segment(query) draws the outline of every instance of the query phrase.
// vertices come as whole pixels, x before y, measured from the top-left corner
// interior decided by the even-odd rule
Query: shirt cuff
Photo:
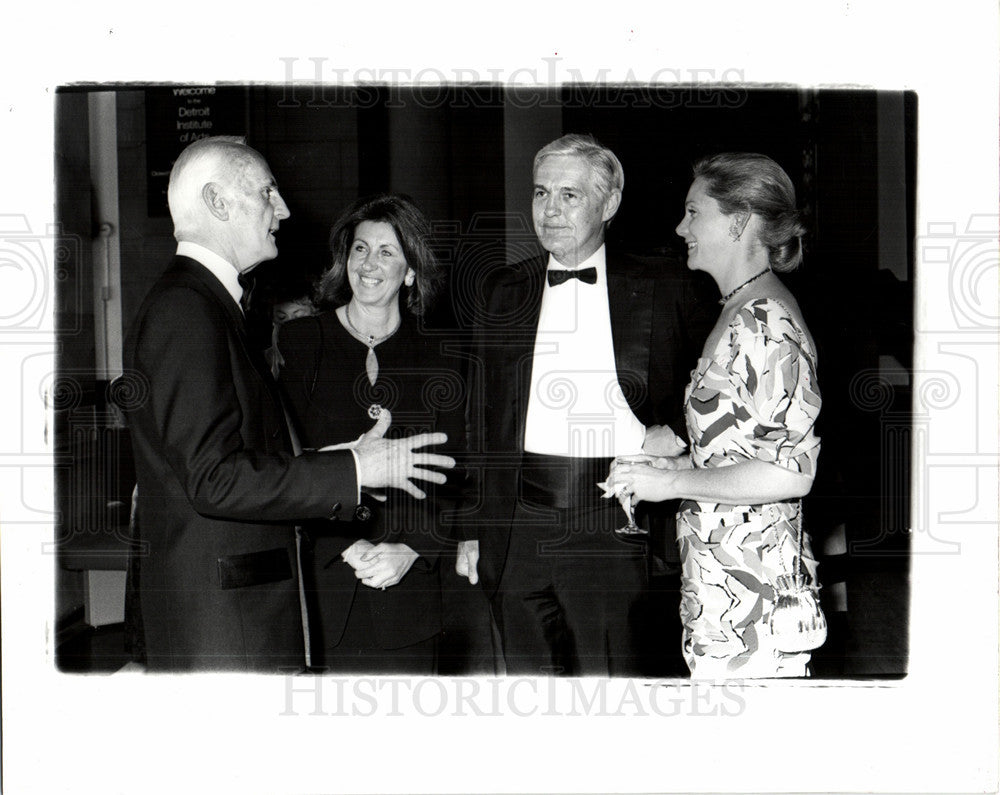
[[[355,504],[360,505],[361,501],[360,463],[357,454],[354,449],[350,449],[350,452],[354,461],[356,480],[356,495]]]

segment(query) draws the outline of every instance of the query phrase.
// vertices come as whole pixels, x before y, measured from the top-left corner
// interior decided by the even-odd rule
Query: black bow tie
[[[597,272],[595,267],[591,267],[577,270],[568,270],[556,269],[547,271],[547,278],[549,286],[556,286],[565,283],[568,279],[577,278],[582,282],[588,284],[595,284],[597,280]]]
[[[252,295],[255,285],[255,276],[251,274],[239,274],[238,281],[243,290],[240,301],[240,305],[244,312],[244,315],[248,313],[250,308]]]

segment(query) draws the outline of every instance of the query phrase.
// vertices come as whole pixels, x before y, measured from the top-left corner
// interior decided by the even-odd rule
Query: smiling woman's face
[[[384,306],[394,301],[405,278],[414,272],[408,266],[396,233],[389,223],[382,221],[363,221],[355,227],[354,237],[348,253],[347,274],[355,301],[363,305]]]
[[[686,197],[684,216],[674,231],[686,242],[688,267],[693,270],[700,270],[713,274],[719,274],[731,265],[734,258],[741,254],[741,248],[735,244],[730,232],[733,222],[733,217],[722,212],[718,201],[708,194],[706,181],[700,177],[694,180]]]

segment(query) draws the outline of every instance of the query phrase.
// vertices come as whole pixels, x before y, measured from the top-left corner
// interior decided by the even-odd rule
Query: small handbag
[[[779,575],[776,579],[776,596],[769,620],[769,624],[775,648],[779,651],[787,653],[800,653],[818,648],[825,642],[827,635],[827,621],[819,603],[818,592],[819,587],[805,570],[803,562],[804,540],[802,529],[802,511],[800,502],[798,514],[798,554],[793,563],[794,573]]]

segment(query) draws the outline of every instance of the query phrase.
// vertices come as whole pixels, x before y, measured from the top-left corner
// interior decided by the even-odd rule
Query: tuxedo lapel
[[[514,277],[498,286],[491,303],[496,313],[495,317],[509,319],[508,323],[496,325],[497,343],[502,346],[499,359],[503,362],[503,370],[512,375],[506,382],[507,392],[503,399],[511,405],[509,416],[514,420],[512,431],[516,445],[521,445],[523,441],[532,370],[532,362],[545,276],[546,258],[538,257],[519,264],[520,270]]]
[[[637,408],[638,399],[646,393],[649,376],[650,343],[652,336],[654,281],[648,277],[632,271],[609,256],[607,264],[608,270],[608,290],[610,317],[617,374],[620,385],[633,411]]]

